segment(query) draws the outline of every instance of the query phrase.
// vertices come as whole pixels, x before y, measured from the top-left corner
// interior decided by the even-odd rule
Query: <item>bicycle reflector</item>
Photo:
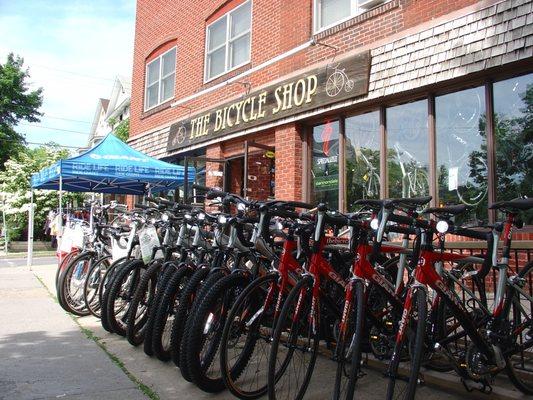
[[[370,223],[370,226],[373,230],[377,230],[379,227],[379,223],[378,218],[373,218]]]
[[[449,228],[449,223],[443,220],[441,220],[437,222],[436,227],[437,231],[442,234],[447,232]]]
[[[218,217],[218,221],[220,224],[224,224],[228,221],[227,220],[226,216],[222,215],[219,215]]]
[[[197,220],[203,221],[205,218],[205,214],[203,213],[199,213],[197,217],[199,219]]]

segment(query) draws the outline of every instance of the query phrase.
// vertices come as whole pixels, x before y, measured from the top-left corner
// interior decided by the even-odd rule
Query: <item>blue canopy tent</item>
[[[142,195],[148,192],[156,192],[174,189],[184,184],[185,180],[194,183],[195,171],[191,166],[185,172],[185,167],[158,160],[133,149],[112,134],[108,134],[98,145],[82,154],[65,160],[61,160],[33,175],[31,179],[31,201],[28,240],[28,265],[31,265],[33,234],[33,189],[59,190],[59,204],[61,209],[62,191]]]

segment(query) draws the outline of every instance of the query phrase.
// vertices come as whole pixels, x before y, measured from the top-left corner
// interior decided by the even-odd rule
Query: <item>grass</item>
[[[159,395],[151,388],[143,383],[129,371],[121,360],[108,349],[100,337],[96,336],[94,332],[91,330],[82,326],[74,315],[67,313],[78,326],[87,339],[92,340],[111,360],[114,364],[118,366],[133,383],[151,400],[160,400]],[[55,302],[58,303],[57,297],[50,291],[48,287],[40,277],[35,274],[34,275]]]

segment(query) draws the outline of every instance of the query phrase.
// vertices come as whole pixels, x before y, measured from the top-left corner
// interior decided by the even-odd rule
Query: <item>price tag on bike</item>
[[[120,237],[118,240],[115,238],[112,239],[112,258],[113,262],[119,259],[127,256],[129,248],[128,243],[125,239],[125,238]]]
[[[142,258],[143,262],[147,263],[152,259],[152,255],[154,248],[159,247],[160,243],[156,228],[153,226],[148,226],[139,231],[139,239],[141,251]],[[162,255],[162,251],[158,251],[157,256]]]

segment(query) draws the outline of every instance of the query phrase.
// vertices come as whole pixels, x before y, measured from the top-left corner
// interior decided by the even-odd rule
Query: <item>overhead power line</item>
[[[87,132],[83,132],[72,130],[65,129],[53,127],[46,126],[40,125],[36,125],[23,123],[19,123],[18,125],[32,127],[47,129],[52,130],[67,132],[79,134],[88,135],[90,134]]]
[[[52,141],[48,142],[38,142],[26,141],[23,143],[27,144],[45,146],[51,146],[65,148],[78,149],[86,146],[77,146],[61,145],[57,143]],[[3,138],[2,141],[5,141],[18,142],[20,141],[8,138]]]
[[[46,69],[63,73],[80,76],[88,78],[98,80],[109,81],[113,81],[116,79],[100,77],[87,74],[80,73],[78,72],[65,70],[47,66],[36,64],[32,64],[31,67],[34,67]]]
[[[47,118],[61,120],[73,122],[76,122],[88,124],[92,124],[92,122],[79,120],[66,118],[61,117],[51,116],[46,114],[41,117],[42,118]]]

